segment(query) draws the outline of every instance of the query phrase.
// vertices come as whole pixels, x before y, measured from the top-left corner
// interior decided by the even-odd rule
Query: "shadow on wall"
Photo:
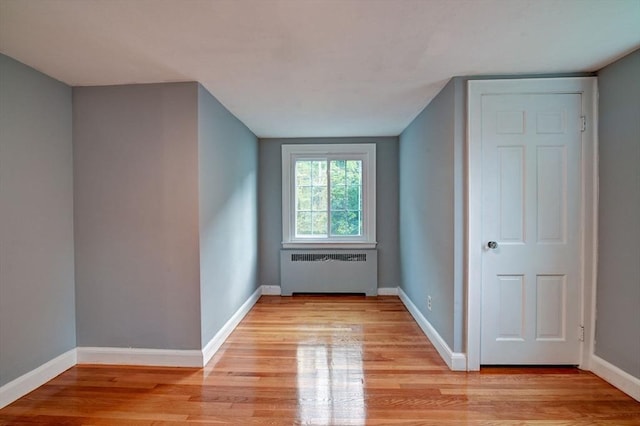
[[[203,345],[205,345],[245,301],[256,287],[257,269],[258,264],[256,242],[257,228],[256,205],[256,188],[257,184],[255,171],[249,171],[241,182],[229,195],[227,199],[208,215],[209,220],[201,223],[200,250],[202,329]]]

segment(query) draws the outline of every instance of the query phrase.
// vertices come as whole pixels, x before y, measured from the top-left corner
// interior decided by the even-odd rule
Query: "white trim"
[[[367,243],[341,243],[333,241],[322,242],[318,242],[308,243],[296,242],[290,243],[282,242],[282,249],[314,249],[318,250],[327,249],[334,249],[338,250],[343,249],[375,249],[377,245],[377,242]]]
[[[264,295],[274,295],[278,296],[281,295],[281,286],[277,285],[262,285],[261,288],[261,294]]]
[[[282,162],[282,240],[283,248],[324,248],[328,243],[333,248],[365,248],[364,245],[376,247],[376,143],[355,143],[353,144],[283,144],[281,148]],[[295,229],[295,211],[293,207],[295,203],[295,162],[299,159],[315,159],[319,160],[346,159],[362,160],[362,172],[363,222],[362,227],[363,235],[355,237],[296,238]]]
[[[635,399],[640,402],[640,379],[633,376],[594,354],[591,358],[591,371],[598,376]]]
[[[0,409],[8,405],[51,380],[76,364],[76,349],[74,348],[62,354],[0,387]]]
[[[77,364],[84,364],[128,365],[153,366],[182,367],[202,367],[202,352],[199,350],[183,350],[161,349],[137,348],[99,347],[77,347]]]
[[[582,114],[587,116],[588,126],[583,135],[583,147],[582,166],[583,178],[582,217],[584,230],[581,249],[582,309],[582,324],[587,326],[581,359],[583,366],[592,350],[594,322],[592,297],[596,279],[593,267],[596,252],[597,172],[597,116],[596,112],[597,94],[597,79],[593,77],[575,78],[525,79],[501,80],[472,80],[468,81],[467,130],[467,234],[465,243],[467,251],[466,274],[467,307],[466,324],[467,370],[472,371],[480,369],[481,300],[482,266],[482,204],[481,200],[482,188],[482,151],[480,142],[482,96],[486,94],[527,93],[582,93]]]
[[[91,347],[77,347],[77,364],[105,364],[128,365],[187,367],[204,367],[257,301],[264,290],[260,286],[243,304],[216,334],[201,350],[184,350],[162,349]]]
[[[599,201],[598,188],[599,171],[598,150],[599,143],[598,136],[598,119],[599,115],[598,108],[598,79],[593,77],[589,91],[583,99],[583,113],[588,117],[592,117],[591,123],[588,122],[583,141],[587,141],[583,154],[583,223],[583,245],[582,264],[583,281],[582,320],[585,327],[585,340],[581,350],[581,362],[580,369],[590,365],[592,357],[595,353],[596,308],[597,270],[598,256],[597,252],[598,244],[598,205]],[[588,101],[585,97],[591,97],[591,105]],[[588,146],[590,140],[593,146]]]
[[[399,293],[399,288],[397,287],[381,287],[377,289],[377,294],[380,296],[397,296]]]
[[[202,366],[207,364],[237,326],[260,298],[263,288],[259,286],[252,294],[234,314],[225,324],[205,346],[202,350]]]
[[[455,371],[466,371],[467,367],[467,361],[466,354],[452,351],[444,340],[435,329],[423,315],[416,306],[402,289],[398,288],[399,297],[423,332],[433,345],[450,370]]]
[[[178,350],[98,347],[77,347],[55,358],[6,384],[0,388],[0,408],[4,407],[44,384],[58,375],[77,364],[101,364],[155,366],[188,367],[203,367],[211,358],[257,301],[262,293],[270,294],[272,292],[280,294],[280,286],[263,286],[258,288],[218,332],[202,350]]]

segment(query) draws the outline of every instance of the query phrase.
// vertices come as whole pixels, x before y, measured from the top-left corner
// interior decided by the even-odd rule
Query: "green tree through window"
[[[295,165],[295,231],[296,237],[334,237],[361,236],[363,232],[362,160],[323,160],[296,160]]]

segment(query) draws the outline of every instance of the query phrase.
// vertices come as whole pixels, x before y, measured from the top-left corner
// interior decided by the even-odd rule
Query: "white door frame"
[[[466,337],[467,371],[476,371],[480,369],[481,323],[482,249],[482,171],[481,116],[482,96],[489,94],[578,93],[582,95],[582,113],[586,118],[586,128],[582,135],[582,203],[581,207],[582,225],[580,267],[581,297],[581,324],[585,327],[584,340],[580,354],[580,368],[588,369],[593,349],[595,326],[595,311],[597,224],[597,77],[581,77],[579,78],[556,78],[489,80],[472,80],[468,81],[467,158],[467,230],[465,243],[467,252],[466,267]]]

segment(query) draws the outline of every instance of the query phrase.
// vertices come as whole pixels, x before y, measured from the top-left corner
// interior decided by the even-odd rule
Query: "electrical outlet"
[[[427,306],[428,310],[430,310],[431,312],[432,306],[432,297],[429,295],[427,299]]]

